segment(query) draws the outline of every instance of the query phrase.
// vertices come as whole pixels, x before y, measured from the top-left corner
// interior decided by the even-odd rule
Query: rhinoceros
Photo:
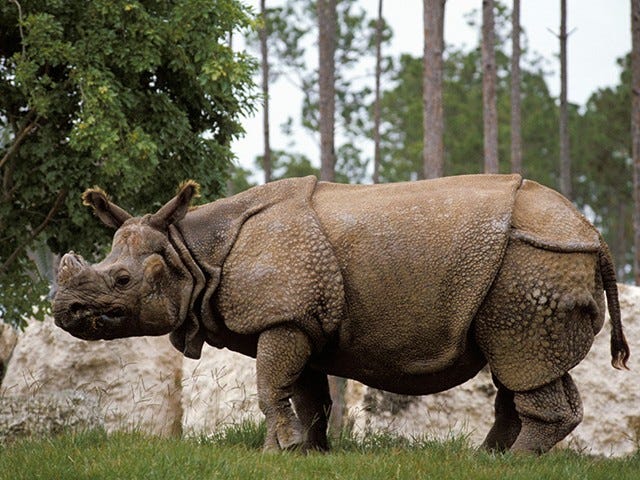
[[[585,357],[604,322],[605,293],[611,320],[612,365],[625,369],[630,352],[622,330],[614,269],[608,247],[597,230],[559,193],[516,175],[470,175],[404,183],[373,185],[344,185],[320,182],[314,177],[280,180],[198,207],[189,207],[199,185],[186,181],[173,198],[155,213],[134,218],[97,188],[87,190],[82,197],[103,223],[116,230],[109,256],[93,266],[71,251],[62,258],[53,309],[56,324],[77,337],[88,340],[170,334],[171,343],[187,357],[198,358],[205,343],[256,358],[258,400],[267,425],[265,449],[328,449],[327,425],[331,402],[327,374],[345,377],[394,393],[421,395],[447,390],[472,378],[488,363],[496,387],[495,422],[484,442],[486,449],[544,453],[566,436],[582,420],[582,403],[569,371]]]

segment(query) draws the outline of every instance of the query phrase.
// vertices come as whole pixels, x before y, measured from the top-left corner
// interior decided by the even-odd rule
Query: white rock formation
[[[10,357],[17,342],[18,338],[18,333],[16,329],[7,324],[2,323],[0,326],[0,363],[2,366],[2,371],[4,371]]]
[[[609,321],[607,314],[605,326],[598,336],[589,354],[571,373],[582,396],[584,409],[584,420],[567,439],[566,443],[572,448],[582,451],[606,455],[620,455],[636,451],[640,445],[640,383],[638,379],[640,348],[640,287],[618,285],[624,329],[631,351],[631,356],[629,364],[630,371],[621,371],[611,368]]]
[[[88,342],[77,339],[55,326],[50,317],[43,322],[33,321],[21,335],[8,364],[0,396],[0,430],[35,432],[70,425],[92,425],[97,423],[108,430],[138,428],[151,433],[165,435],[180,432],[182,414],[180,406],[180,382],[182,355],[173,348],[166,337],[135,338],[111,341]]]
[[[240,423],[245,420],[260,421],[261,415],[258,407],[255,376],[255,360],[237,353],[224,349],[217,349],[204,345],[201,359],[195,360],[185,358],[183,363],[182,382],[182,390],[183,430],[185,434],[207,435],[227,425]]]

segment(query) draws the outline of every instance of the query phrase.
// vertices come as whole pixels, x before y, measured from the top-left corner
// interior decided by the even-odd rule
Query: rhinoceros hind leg
[[[515,393],[514,398],[516,409],[522,422],[522,429],[511,449],[515,452],[545,453],[557,443],[563,439],[581,422],[583,413],[582,404],[578,391],[570,375],[567,373],[561,378],[534,390]]]
[[[332,405],[327,378],[326,374],[307,368],[302,374],[294,386],[294,393],[292,398],[294,407],[302,426],[305,436],[305,448],[313,450],[325,451],[329,450],[327,436],[328,420]]]
[[[482,447],[488,450],[503,452],[507,450],[513,445],[521,430],[522,424],[514,402],[514,392],[508,389],[503,385],[494,376],[493,380],[498,390],[495,401],[495,421],[484,442]]]
[[[264,448],[266,450],[295,449],[303,444],[303,432],[301,424],[291,406],[290,400],[294,392],[294,386],[303,371],[312,351],[309,339],[306,334],[293,327],[284,325],[270,329],[260,334],[256,359],[257,385],[259,405],[266,418],[267,433]]]

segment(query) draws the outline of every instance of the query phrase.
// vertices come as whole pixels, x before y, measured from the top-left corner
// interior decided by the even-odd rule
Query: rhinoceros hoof
[[[276,452],[284,450],[296,450],[302,447],[304,440],[301,427],[297,419],[291,415],[285,415],[285,419],[281,418],[277,421],[272,429],[268,428],[263,450],[265,452]]]
[[[291,426],[289,427],[279,428],[277,432],[277,438],[280,449],[285,450],[295,450],[300,448],[303,444],[303,436],[300,430],[300,428],[296,428],[296,426]]]

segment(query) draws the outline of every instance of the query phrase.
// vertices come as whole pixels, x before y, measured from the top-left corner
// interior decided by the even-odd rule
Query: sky
[[[620,71],[615,60],[631,51],[630,0],[567,0],[567,30],[571,32],[568,42],[568,96],[570,102],[583,105],[597,89],[618,84]],[[521,22],[524,33],[523,42],[527,42],[529,50],[536,52],[546,59],[547,82],[552,94],[558,96],[560,88],[559,67],[559,41],[556,35],[560,24],[560,0],[521,0]],[[382,54],[397,56],[403,52],[421,57],[423,49],[423,2],[419,0],[384,0],[383,15],[393,31],[392,41]],[[301,95],[287,80],[280,80],[271,86],[271,149],[283,149],[291,148],[289,139],[282,134],[279,127],[288,117],[298,118],[301,107]],[[445,10],[445,43],[470,49],[477,44],[479,31],[468,26],[465,13],[481,8],[482,0],[447,0]],[[258,109],[255,115],[244,120],[245,137],[235,142],[233,148],[240,166],[252,169],[254,160],[262,151],[262,110]],[[309,133],[296,128],[295,149],[306,154],[318,165],[318,139]],[[378,0],[358,0],[372,19],[377,16]],[[244,0],[245,4],[252,6],[257,13],[259,9],[259,0]],[[282,4],[277,0],[267,0],[267,7]],[[255,175],[253,181],[261,181],[260,177]],[[507,0],[509,8],[512,2]]]

